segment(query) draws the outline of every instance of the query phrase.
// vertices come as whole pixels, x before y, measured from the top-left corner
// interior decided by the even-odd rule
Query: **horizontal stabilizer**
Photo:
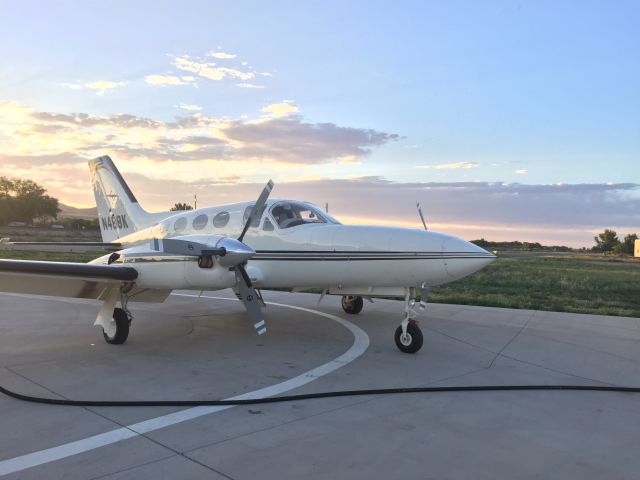
[[[67,242],[41,241],[37,242],[33,241],[21,241],[13,242],[6,238],[0,239],[0,249],[39,251],[64,252],[80,252],[96,250],[116,251],[122,248],[122,244],[118,243],[104,242]]]

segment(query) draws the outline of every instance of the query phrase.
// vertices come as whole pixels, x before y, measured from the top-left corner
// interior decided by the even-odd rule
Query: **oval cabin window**
[[[217,228],[221,228],[227,225],[229,221],[230,215],[228,212],[219,212],[213,219],[213,225]]]
[[[174,231],[177,232],[181,232],[185,230],[186,228],[187,223],[187,219],[184,217],[177,219],[174,224]]]
[[[194,218],[193,223],[192,221],[192,226],[194,230],[200,230],[204,229],[207,225],[208,221],[208,219],[207,215],[203,214],[201,214]]]

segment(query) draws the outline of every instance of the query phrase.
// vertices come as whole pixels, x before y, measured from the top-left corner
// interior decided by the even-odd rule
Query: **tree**
[[[47,195],[45,189],[31,180],[16,179],[12,179],[5,177],[0,177],[0,224],[5,224],[12,221],[21,221],[29,223],[36,218],[40,218],[43,222],[50,218],[55,219],[60,211],[57,199]]]
[[[635,234],[629,234],[624,237],[624,241],[622,243],[622,247],[621,251],[625,254],[632,255],[634,254],[634,248],[635,240],[639,239],[638,238],[638,235],[634,233]]]
[[[593,248],[594,251],[603,252],[609,252],[613,251],[616,246],[620,245],[620,241],[617,236],[616,232],[610,229],[605,229],[605,231],[601,233],[594,237],[596,244]]]
[[[170,208],[170,211],[192,210],[194,210],[192,206],[186,203],[178,202],[177,204],[176,202],[172,208]]]

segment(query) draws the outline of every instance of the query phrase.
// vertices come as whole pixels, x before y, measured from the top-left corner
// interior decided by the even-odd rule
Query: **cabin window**
[[[274,231],[275,229],[275,228],[271,221],[267,218],[264,223],[263,230],[266,231]]]
[[[260,221],[263,215],[266,208],[266,206],[262,208],[262,210],[259,215],[254,217],[250,226],[252,228],[256,228],[260,225]],[[246,222],[251,214],[252,211],[255,206],[256,205],[249,205],[245,210],[243,218],[243,225],[247,223]]]
[[[307,203],[290,201],[292,202],[282,202],[275,205],[271,208],[271,213],[280,228],[284,229],[306,224],[319,223],[327,223],[327,220],[319,209],[312,205]]]
[[[178,219],[177,219],[174,224],[174,231],[179,233],[185,230],[186,229],[187,221],[186,217],[182,217]]]
[[[192,226],[194,230],[200,230],[204,229],[207,225],[208,221],[208,216],[204,214],[200,214],[202,215],[199,215],[193,219]]]
[[[230,216],[229,212],[224,211],[217,214],[213,219],[213,223],[214,227],[219,228],[225,227],[228,223],[230,218]]]

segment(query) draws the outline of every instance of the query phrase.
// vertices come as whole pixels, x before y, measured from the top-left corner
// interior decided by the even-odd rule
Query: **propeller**
[[[419,215],[425,230],[428,230],[423,214],[421,206],[419,202],[417,202],[416,205]]]
[[[191,240],[187,237],[179,238],[151,239],[151,246],[153,250],[180,255],[191,256],[197,256],[199,266],[210,269],[213,265],[212,257],[216,256],[219,264],[235,272],[236,288],[238,297],[242,302],[257,333],[261,335],[266,332],[265,322],[262,316],[259,303],[259,297],[244,266],[249,259],[257,252],[242,241],[252,222],[261,215],[274,185],[271,179],[263,189],[245,224],[240,235],[237,239],[229,237],[222,238],[213,246]]]
[[[262,315],[258,301],[258,295],[244,266],[247,260],[235,264],[236,285],[239,293],[238,296],[243,303],[251,321],[260,336],[266,332],[265,322]],[[244,227],[237,241],[241,243],[245,235],[252,222],[261,215],[267,200],[274,186],[273,181],[269,180],[264,188],[245,223]]]

